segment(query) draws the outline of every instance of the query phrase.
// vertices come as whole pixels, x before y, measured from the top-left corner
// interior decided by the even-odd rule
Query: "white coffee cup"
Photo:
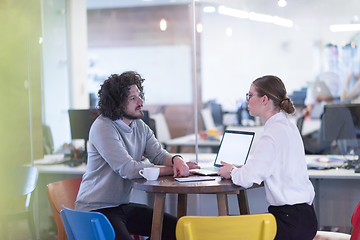
[[[139,172],[140,175],[146,179],[150,181],[151,180],[157,180],[158,176],[159,178],[160,169],[155,167],[150,167],[142,169]]]

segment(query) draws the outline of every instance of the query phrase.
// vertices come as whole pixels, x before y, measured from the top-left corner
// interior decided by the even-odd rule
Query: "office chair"
[[[67,236],[69,240],[79,240],[83,239],[92,240],[113,240],[115,237],[115,233],[113,228],[110,222],[103,213],[95,212],[80,211],[67,208],[64,205],[63,208],[60,212],[62,220],[63,220]]]
[[[185,216],[180,218],[176,227],[176,236],[178,240],[198,240],[202,239],[213,240],[221,239],[232,240],[238,239],[265,240],[273,240],[276,234],[276,222],[274,216],[268,212],[263,214],[242,215],[232,216]]]
[[[8,206],[4,209],[0,209],[0,218],[2,226],[3,233],[1,237],[4,239],[8,238],[7,226],[10,221],[16,221],[24,219],[28,220],[29,227],[31,232],[31,236],[33,240],[37,239],[32,206],[32,194],[36,187],[38,178],[38,171],[36,167],[27,166],[23,167],[16,168],[13,172],[14,180],[9,179],[9,184],[12,184],[12,187],[9,193],[4,194],[2,198],[6,198]],[[17,207],[13,208],[11,206],[14,202],[18,204],[20,200],[22,204],[25,199],[24,207],[18,209]]]
[[[351,235],[343,233],[335,232],[317,231],[317,233],[314,239],[315,240],[360,240],[360,202],[359,202],[356,207],[353,213],[351,220],[351,225],[352,223],[353,229]]]
[[[201,115],[203,122],[205,130],[208,131],[210,129],[216,129],[216,126],[212,115],[211,110],[210,108],[205,108],[201,110]]]
[[[305,115],[303,115],[299,117],[296,122],[296,125],[300,133],[300,135],[302,135],[303,125],[304,125]]]
[[[58,240],[66,240],[67,238],[63,222],[61,216],[60,212],[64,206],[74,209],[75,205],[76,198],[78,193],[82,178],[77,178],[73,179],[65,180],[47,184],[47,195],[48,199],[55,222],[57,227],[58,235]],[[133,235],[135,240],[140,240],[140,236],[136,235]]]
[[[166,121],[165,117],[163,113],[156,113],[150,115],[151,119],[153,119],[155,127],[156,135],[157,139],[163,144],[165,144],[165,142],[171,139],[171,137],[168,125]]]
[[[215,125],[215,126],[220,127],[218,126],[222,127],[223,125],[223,114],[224,114],[222,109],[222,105],[218,103],[212,101],[208,104],[210,105],[211,112]]]
[[[47,185],[47,195],[48,199],[55,222],[57,227],[58,235],[58,240],[66,240],[66,235],[63,223],[60,214],[61,209],[62,211],[62,204],[70,208],[74,208],[75,202],[82,178],[76,178],[75,179],[65,180],[52,183]]]
[[[54,150],[54,146],[52,133],[50,127],[44,124],[42,125],[43,135],[43,146],[44,154],[53,154]]]

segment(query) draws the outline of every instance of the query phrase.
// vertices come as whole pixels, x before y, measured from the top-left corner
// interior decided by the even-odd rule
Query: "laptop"
[[[332,98],[332,95],[328,87],[323,80],[316,80],[314,83],[312,90],[313,96],[315,100],[318,96],[322,96],[328,98]],[[312,112],[311,113],[311,118],[314,119],[320,119],[320,118],[323,113],[325,102],[319,102],[321,103],[317,103],[313,104]]]
[[[193,169],[192,168],[191,173],[208,176],[209,175],[216,175],[220,167],[222,167],[221,161],[223,161],[237,166],[244,165],[246,161],[250,151],[251,145],[252,145],[255,133],[253,132],[242,131],[232,130],[226,130],[223,135],[218,152],[215,159],[213,166],[209,168]]]
[[[331,94],[330,90],[324,81],[320,80],[316,80],[313,86],[313,94],[315,98],[319,96],[324,96],[328,98],[332,98],[332,94]]]

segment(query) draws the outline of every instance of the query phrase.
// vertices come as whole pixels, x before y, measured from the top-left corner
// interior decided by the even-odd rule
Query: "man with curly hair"
[[[116,238],[124,240],[132,239],[128,232],[150,237],[153,210],[147,206],[130,202],[131,188],[131,179],[140,177],[139,170],[154,166],[160,168],[160,175],[189,176],[189,168],[198,168],[195,163],[186,162],[178,155],[173,156],[164,150],[152,131],[141,119],[143,115],[144,92],[142,84],[144,80],[137,72],[129,71],[119,75],[113,74],[103,83],[98,93],[99,99],[98,107],[100,115],[93,123],[89,133],[89,140],[87,168],[82,180],[75,205],[75,209],[86,211],[96,211],[105,214],[114,227]],[[164,217],[162,239],[175,239],[176,217],[166,213]]]

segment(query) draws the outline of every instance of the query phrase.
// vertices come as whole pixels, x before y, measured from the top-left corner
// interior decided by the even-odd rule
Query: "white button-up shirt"
[[[252,156],[243,167],[234,169],[230,175],[234,184],[242,186],[246,188],[251,187],[254,183],[258,184],[264,182],[267,201],[273,206],[290,205],[304,203],[312,204],[315,194],[313,186],[308,175],[303,144],[299,131],[295,125],[289,121],[285,113],[280,112],[268,119],[264,126],[264,131],[256,145]]]

